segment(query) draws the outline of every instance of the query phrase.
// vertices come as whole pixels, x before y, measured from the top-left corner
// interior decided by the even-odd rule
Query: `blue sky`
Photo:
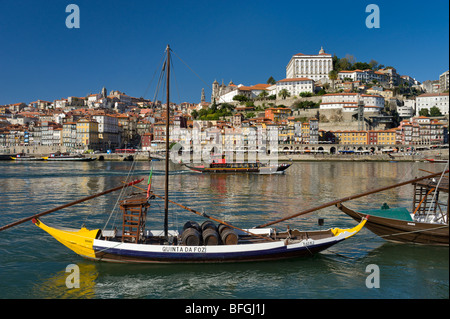
[[[108,90],[119,90],[131,96],[154,98],[156,81],[147,89],[159,65],[167,43],[196,74],[191,71],[174,55],[175,81],[172,85],[172,100],[177,103],[186,102],[199,103],[202,87],[209,101],[212,83],[216,78],[220,82],[249,85],[265,83],[271,75],[277,80],[284,79],[286,65],[295,53],[317,54],[321,46],[329,53],[342,57],[350,53],[359,61],[368,62],[373,59],[386,66],[394,66],[401,75],[409,75],[421,81],[438,79],[439,75],[449,69],[449,4],[447,0],[414,1],[343,0],[337,1],[265,1],[223,1],[201,0],[167,1],[113,0],[109,1],[61,0],[0,0],[0,105],[21,102],[29,103],[38,99],[52,101],[56,99],[98,93],[104,85]],[[364,23],[368,14],[364,9],[372,2],[380,7],[380,29],[368,29]],[[66,6],[73,3],[80,7],[80,29],[66,29]]]

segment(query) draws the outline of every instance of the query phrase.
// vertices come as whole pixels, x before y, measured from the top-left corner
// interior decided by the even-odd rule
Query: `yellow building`
[[[77,135],[77,143],[82,146],[89,149],[94,149],[98,148],[99,144],[98,129],[98,122],[94,120],[86,119],[88,118],[83,118],[78,121],[76,125]]]
[[[303,122],[301,126],[302,144],[309,144],[310,138],[310,126],[309,122]]]
[[[333,132],[335,135],[339,144],[356,145],[363,145],[367,144],[368,132],[366,131],[355,131],[351,130],[353,131],[337,131]]]
[[[396,144],[396,129],[392,129],[388,130],[376,131],[377,135],[377,144],[380,145],[392,145]]]

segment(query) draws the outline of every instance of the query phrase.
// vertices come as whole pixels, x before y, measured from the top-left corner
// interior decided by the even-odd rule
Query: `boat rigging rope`
[[[442,173],[438,182],[435,188],[435,190],[432,199],[431,203],[434,203],[434,205],[431,205],[430,206],[428,210],[427,217],[431,214],[431,210],[433,206],[434,206],[435,208],[437,203],[435,201],[436,195],[438,191],[438,188],[442,180],[449,165],[449,161],[448,159],[445,168]]]
[[[118,216],[118,212],[117,207],[120,201],[124,198],[127,191],[129,187],[124,187],[121,191],[107,220],[104,227],[105,230],[114,214],[114,218],[111,227],[114,228]],[[164,54],[160,62],[160,69],[161,69],[152,104],[152,109],[153,109],[159,92],[161,88],[161,83],[166,83],[163,80],[165,72],[164,71],[167,61],[163,61],[165,56]],[[125,181],[127,184],[130,178],[136,167],[136,156],[133,156],[133,159]],[[154,75],[147,88],[145,94],[146,95],[149,88],[156,74],[156,70]],[[139,142],[139,146],[142,146],[142,138]],[[150,113],[149,116],[150,119]]]

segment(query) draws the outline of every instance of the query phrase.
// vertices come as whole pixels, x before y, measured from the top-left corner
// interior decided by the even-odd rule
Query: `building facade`
[[[290,60],[286,68],[286,78],[306,78],[311,79],[315,81],[328,82],[329,80],[328,75],[331,70],[333,70],[332,55],[326,53],[322,47],[317,55],[308,55],[300,53],[293,56]]]
[[[421,95],[417,96],[416,101],[416,115],[419,115],[419,113],[422,109],[426,109],[430,110],[433,107],[438,107],[442,115],[449,115],[449,93],[426,93]]]
[[[320,105],[320,110],[335,109],[340,109],[345,112],[355,112],[358,106],[358,102],[361,100],[364,105],[364,112],[370,112],[379,113],[383,109],[385,105],[385,101],[384,97],[377,95],[373,95],[353,93],[339,93],[335,94],[327,94],[323,95],[322,101]]]
[[[84,118],[78,121],[76,126],[77,130],[77,143],[85,148],[90,149],[97,149],[99,145],[98,132],[98,123],[97,121]]]
[[[447,70],[447,71],[440,75],[439,80],[439,86],[440,92],[444,92],[449,90],[449,70]]]
[[[105,115],[92,115],[93,119],[98,122],[98,133],[99,145],[103,150],[120,147],[120,138],[119,131],[118,118],[114,116],[103,114]]]
[[[279,94],[281,90],[285,89],[289,92],[291,96],[297,96],[301,93],[303,92],[314,93],[314,82],[312,79],[306,78],[288,78],[280,80],[276,82],[276,88],[274,94],[278,95]]]

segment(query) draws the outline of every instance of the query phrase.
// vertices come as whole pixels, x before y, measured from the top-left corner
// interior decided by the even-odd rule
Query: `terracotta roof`
[[[286,82],[301,81],[312,81],[312,79],[306,78],[287,78],[283,79],[276,82]]]
[[[423,97],[438,96],[447,96],[450,94],[448,93],[424,93],[426,94],[422,94],[417,97]]]

